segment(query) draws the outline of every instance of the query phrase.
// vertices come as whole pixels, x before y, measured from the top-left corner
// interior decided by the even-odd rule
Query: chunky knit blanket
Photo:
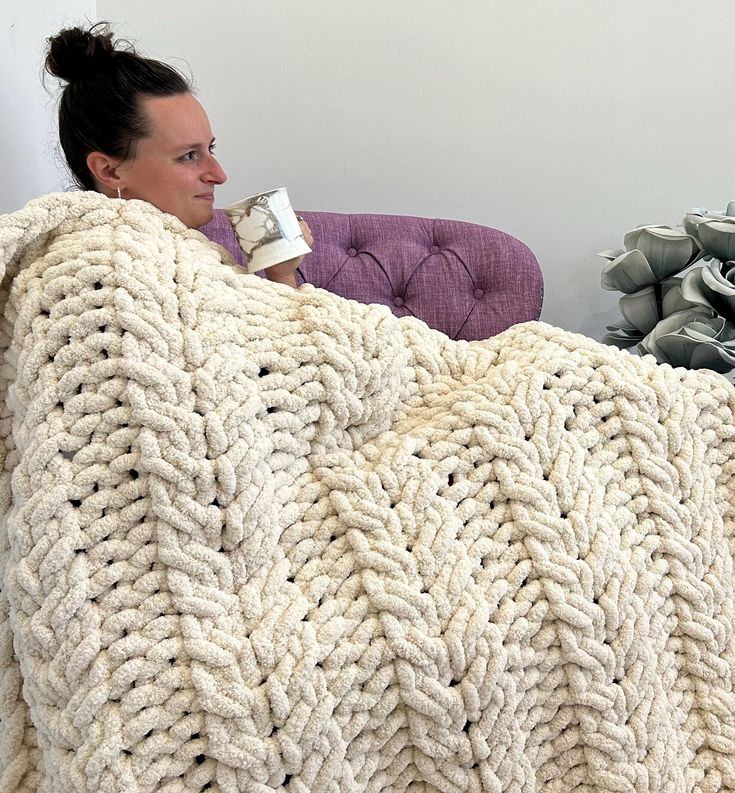
[[[77,193],[47,196],[0,220],[2,291],[0,414],[0,790],[4,793],[345,792],[475,793],[481,791],[718,791],[735,789],[734,631],[735,391],[720,375],[662,367],[540,323],[522,325],[486,342],[454,342],[421,324],[305,286],[298,291],[241,273],[219,247],[145,203]]]

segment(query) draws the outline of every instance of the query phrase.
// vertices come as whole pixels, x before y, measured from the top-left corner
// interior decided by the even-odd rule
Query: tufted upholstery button
[[[438,245],[432,245],[430,249],[431,253],[434,254],[438,254],[440,251],[440,249]]]
[[[354,247],[350,247],[347,252],[350,257],[353,257],[357,255],[357,251]]]
[[[400,307],[404,305],[404,300],[399,296],[395,296],[393,299],[393,305],[397,307]]]
[[[485,293],[484,290],[480,289],[481,288],[476,288],[473,293],[474,297],[479,300],[479,299],[483,298]]]

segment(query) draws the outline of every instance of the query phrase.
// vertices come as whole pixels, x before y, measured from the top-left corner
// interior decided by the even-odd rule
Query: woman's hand
[[[295,272],[305,257],[305,255],[272,266],[263,270],[264,274],[269,280],[287,284],[295,288],[297,287]],[[314,241],[310,228],[304,219],[299,218],[300,227],[305,240],[311,248]]]

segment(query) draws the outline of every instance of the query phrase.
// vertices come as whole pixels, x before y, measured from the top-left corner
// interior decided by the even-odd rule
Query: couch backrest
[[[390,215],[313,212],[298,210],[312,228],[315,241],[312,254],[306,257],[296,278],[345,297],[367,303],[384,303],[398,316],[413,315],[452,338],[471,340],[492,336],[519,322],[539,319],[543,297],[543,279],[537,260],[526,245],[502,231],[481,225],[459,221]],[[227,248],[241,264],[242,256],[229,221],[221,210],[216,210],[212,221],[200,229],[207,236]]]

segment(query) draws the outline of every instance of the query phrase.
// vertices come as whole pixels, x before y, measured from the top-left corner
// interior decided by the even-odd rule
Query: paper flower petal
[[[707,221],[706,210],[702,208],[693,208],[686,213],[683,220],[683,225],[685,232],[699,241],[698,230],[700,224]]]
[[[671,229],[671,226],[659,224],[646,224],[638,226],[624,235],[624,241],[625,251],[631,251],[635,249],[639,249],[639,239],[648,229]]]
[[[623,295],[619,301],[620,312],[626,321],[640,332],[642,337],[649,333],[661,319],[654,286],[648,286],[634,293]]]
[[[634,249],[623,254],[614,260],[607,263],[602,270],[601,281],[603,288],[610,291],[620,291],[626,293],[634,293],[646,286],[656,282],[656,277],[641,250]]]
[[[642,340],[643,334],[635,328],[622,323],[621,325],[611,325],[607,326],[608,333],[603,338],[603,343],[616,346],[622,349],[630,348]]]
[[[638,248],[643,253],[656,277],[659,281],[678,273],[698,258],[701,253],[701,248],[695,239],[689,235],[676,229],[658,228],[648,228],[638,238]]]
[[[729,218],[717,221],[709,221],[699,225],[699,239],[706,252],[723,261],[735,259],[735,218]]]
[[[610,261],[615,259],[625,253],[625,249],[609,249],[611,250],[600,251],[597,255]]]
[[[669,279],[662,284],[663,297],[662,302],[662,319],[675,313],[692,308],[698,303],[689,300],[685,297],[682,291],[682,286],[684,278],[680,277],[676,277]]]

